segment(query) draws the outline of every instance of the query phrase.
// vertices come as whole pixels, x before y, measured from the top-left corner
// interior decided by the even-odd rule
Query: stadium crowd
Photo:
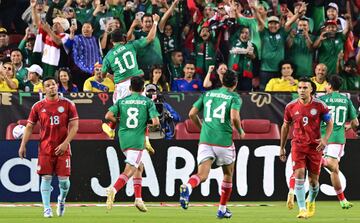
[[[103,58],[112,48],[111,34],[118,29],[125,33],[128,41],[146,37],[154,23],[152,15],[157,14],[161,17],[155,39],[137,54],[137,60],[147,82],[158,86],[159,91],[203,91],[221,86],[223,74],[229,69],[236,73],[239,79],[237,90],[242,91],[264,90],[269,91],[295,91],[299,77],[309,77],[316,83],[318,91],[323,91],[329,77],[338,74],[345,80],[341,90],[353,91],[360,90],[360,78],[358,70],[360,62],[360,56],[357,52],[357,45],[360,34],[359,12],[360,0],[342,0],[334,2],[323,0],[309,1],[287,0],[270,0],[266,1],[248,0],[113,0],[47,0],[2,0],[0,6],[0,59],[3,66],[0,66],[0,91],[14,92],[19,91],[35,92],[42,91],[42,79],[49,76],[56,76],[61,92],[114,92],[114,74],[101,72]]]

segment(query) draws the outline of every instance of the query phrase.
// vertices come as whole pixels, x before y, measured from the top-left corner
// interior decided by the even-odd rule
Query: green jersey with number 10
[[[148,98],[137,93],[132,93],[132,94],[124,98],[117,101],[115,105],[111,106],[109,109],[114,115],[116,117],[120,117],[119,129],[118,133],[119,135],[120,147],[122,151],[129,149],[138,150],[143,150],[144,148],[145,132],[147,124],[147,121],[159,116],[155,106],[154,102]]]
[[[232,127],[230,114],[231,108],[239,111],[242,103],[240,96],[237,93],[229,91],[227,88],[220,88],[206,92],[195,102],[193,106],[199,109],[199,111],[203,110],[203,118],[202,127],[200,135],[200,143],[226,147],[232,146]]]
[[[146,37],[142,39],[131,41],[125,44],[118,44],[113,47],[106,55],[103,60],[102,72],[107,72],[111,70],[114,75],[114,80],[115,84],[122,82],[127,79],[133,76],[138,76],[143,74],[143,72],[138,66],[137,59],[136,61],[137,51],[140,49],[146,47],[147,43]]]
[[[356,111],[350,99],[343,95],[337,92],[334,92],[320,97],[319,99],[325,102],[329,109],[333,120],[334,124],[333,130],[330,137],[328,141],[330,143],[334,143],[345,144],[345,122],[351,120],[355,119],[357,116]],[[326,123],[322,123],[321,128],[321,133],[323,137],[326,132]]]

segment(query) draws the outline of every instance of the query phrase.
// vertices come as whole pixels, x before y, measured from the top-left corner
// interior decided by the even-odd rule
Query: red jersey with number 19
[[[40,136],[39,155],[45,155],[50,156],[55,155],[55,149],[66,139],[68,132],[68,124],[70,121],[78,119],[77,111],[74,103],[67,99],[59,96],[58,100],[51,101],[46,98],[34,104],[31,110],[29,117],[27,121],[34,125],[39,121],[40,123]],[[70,149],[67,149],[64,155],[70,155]]]
[[[284,114],[284,122],[292,123],[293,127],[293,136],[292,143],[294,143],[301,147],[304,146],[316,146],[319,142],[316,140],[320,139],[320,125],[325,115],[329,113],[329,109],[325,103],[313,97],[310,102],[306,104],[301,103],[298,98],[287,104]]]

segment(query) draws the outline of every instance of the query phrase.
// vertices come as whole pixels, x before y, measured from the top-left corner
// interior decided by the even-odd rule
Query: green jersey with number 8
[[[138,67],[138,63],[136,59],[137,53],[138,50],[147,46],[147,42],[146,37],[138,40],[130,41],[124,45],[120,44],[115,45],[107,54],[104,58],[103,61],[102,71],[103,73],[107,72],[112,71],[114,75],[114,80],[115,84],[122,82],[127,79],[133,76],[138,76],[143,74],[143,71]]]
[[[332,92],[332,93],[321,96],[319,99],[325,102],[329,109],[333,120],[334,124],[333,130],[329,139],[327,143],[334,143],[345,144],[345,122],[357,118],[356,111],[350,99],[343,95],[337,92]],[[326,123],[322,123],[321,128],[321,133],[323,137],[326,132]]]
[[[122,151],[129,149],[138,150],[143,150],[144,148],[145,132],[147,124],[147,121],[159,116],[159,114],[156,109],[154,102],[148,98],[137,93],[132,93],[132,94],[124,98],[117,101],[115,105],[111,106],[109,109],[114,115],[116,117],[120,117],[119,129],[118,134],[119,135],[120,147]]]
[[[237,93],[229,91],[227,88],[220,88],[206,92],[195,102],[193,106],[197,108],[199,111],[203,110],[203,118],[202,127],[200,135],[200,144],[206,144],[219,146],[228,147],[232,145],[232,127],[230,114],[231,108],[239,111],[242,103],[240,96]]]

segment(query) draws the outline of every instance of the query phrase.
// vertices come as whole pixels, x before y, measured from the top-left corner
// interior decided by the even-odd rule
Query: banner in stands
[[[248,119],[252,118],[257,119],[269,119],[271,122],[276,123],[280,126],[282,124],[283,116],[283,112],[286,104],[292,100],[295,94],[283,93],[276,93],[272,94],[260,92],[241,93],[243,104],[241,111],[241,115],[242,119]],[[5,139],[6,128],[11,123],[15,123],[21,119],[27,119],[28,115],[33,104],[44,97],[42,94],[34,94],[21,92],[19,93],[0,93],[0,140]],[[103,119],[107,110],[112,104],[112,95],[105,93],[73,93],[64,95],[75,103],[77,107],[79,115],[81,119]],[[180,115],[182,119],[186,119],[193,103],[197,100],[200,94],[198,93],[171,93],[164,95],[165,99]],[[358,95],[346,93],[348,97],[350,97],[354,104],[355,108],[359,107]]]
[[[284,164],[279,159],[279,140],[255,140],[253,141],[235,141],[237,156],[235,167],[233,189],[231,201],[247,201],[286,200],[288,190],[287,182],[292,172],[290,159]],[[124,157],[114,141],[73,141],[72,146],[72,164],[71,186],[67,201],[92,201],[105,202],[105,189],[110,185],[114,184],[118,176],[124,168]],[[147,153],[144,153],[143,161],[145,166],[145,171],[143,181],[143,197],[145,201],[178,201],[180,184],[187,181],[188,177],[196,170],[197,141],[179,141],[153,140],[153,146],[157,149],[155,155],[150,157]],[[36,174],[37,164],[37,142],[32,141],[28,144],[27,159],[17,158],[19,141],[0,141],[0,202],[26,201],[39,202],[40,198],[39,188],[40,184],[40,177]],[[358,191],[360,180],[356,170],[360,169],[358,144],[359,140],[348,140],[346,147],[346,152],[341,161],[341,182],[347,196],[350,200],[360,200],[360,195]],[[191,197],[191,201],[218,201],[222,179],[222,169],[214,166],[209,175],[209,179],[194,190]],[[331,186],[329,173],[324,168],[321,173],[319,200],[337,200],[334,190]],[[131,179],[127,185],[117,196],[117,201],[133,201],[133,184]],[[52,200],[55,201],[58,194],[57,184],[53,183],[54,190],[52,194]]]

